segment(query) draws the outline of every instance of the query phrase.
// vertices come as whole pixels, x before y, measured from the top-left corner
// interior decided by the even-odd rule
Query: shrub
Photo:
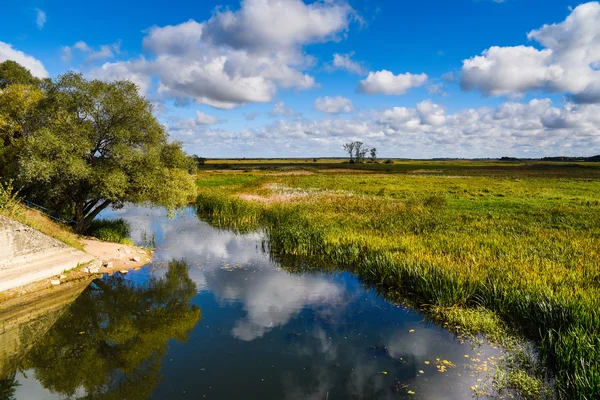
[[[117,219],[115,220],[94,220],[86,232],[86,233],[101,240],[118,243],[128,244],[132,243],[129,237],[130,233],[130,226],[124,219]]]
[[[17,196],[17,192],[13,189],[12,182],[8,182],[4,184],[0,183],[0,212],[4,213],[9,216],[13,214],[15,210],[19,203]]]
[[[394,164],[394,163],[391,159],[387,159],[385,162],[385,164]]]

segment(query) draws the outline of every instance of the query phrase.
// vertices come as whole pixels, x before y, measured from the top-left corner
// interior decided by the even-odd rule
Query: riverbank
[[[67,227],[55,222],[36,212],[25,208],[19,204],[15,204],[9,212],[4,211],[0,215],[0,237],[2,241],[2,249],[0,253],[0,302],[26,294],[44,290],[64,283],[84,280],[106,273],[110,274],[119,271],[124,273],[128,270],[138,268],[151,262],[153,252],[135,246],[106,242],[93,238],[76,236]]]
[[[600,183],[597,166],[553,165],[545,172],[543,166],[533,165],[523,172],[520,168],[483,168],[477,164],[472,175],[462,162],[454,170],[450,163],[433,172],[419,167],[399,173],[356,172],[352,174],[313,169],[306,175],[284,175],[267,171],[210,172],[198,176],[199,195],[198,200],[199,214],[213,225],[247,231],[262,228],[266,229],[271,255],[292,268],[334,268],[349,269],[390,297],[406,298],[433,317],[463,331],[501,336],[510,331],[535,341],[542,367],[531,368],[522,364],[512,384],[517,386],[522,378],[556,379],[557,394],[566,398],[592,399],[600,394],[600,288],[599,281],[600,215],[599,211]]]

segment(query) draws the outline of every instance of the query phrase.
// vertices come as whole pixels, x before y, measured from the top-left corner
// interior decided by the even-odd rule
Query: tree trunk
[[[74,231],[79,234],[83,234],[89,227],[96,216],[103,210],[111,204],[111,200],[105,200],[97,206],[90,212],[86,214],[85,211],[86,208],[83,202],[76,205],[76,210],[75,223],[74,227]]]

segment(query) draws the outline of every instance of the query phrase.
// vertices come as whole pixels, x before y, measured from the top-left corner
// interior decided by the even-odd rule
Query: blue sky
[[[493,157],[504,156],[589,155],[600,153],[600,4],[534,0],[382,1],[360,0],[336,0],[318,1],[280,0],[133,2],[123,0],[98,2],[27,0],[0,5],[0,61],[11,58],[24,64],[36,75],[53,77],[70,69],[82,72],[86,77],[105,80],[132,79],[155,106],[156,113],[174,140],[181,140],[189,152],[211,157],[303,157],[342,156],[341,144],[351,140],[362,140],[367,146],[377,147],[382,157]]]

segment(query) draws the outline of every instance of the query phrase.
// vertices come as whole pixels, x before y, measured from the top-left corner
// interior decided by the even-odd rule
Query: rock
[[[110,261],[106,263],[106,268],[108,269],[112,269],[114,265],[113,262]]]
[[[122,274],[126,274],[129,272],[126,270],[120,270],[120,273]]]
[[[137,253],[142,254],[146,254],[146,252],[142,250],[137,250]]]
[[[90,273],[90,268],[86,267],[85,267],[81,270],[86,273]]]
[[[131,250],[130,249],[126,249],[125,252],[126,254],[130,254],[131,252]]]
[[[60,285],[61,283],[61,281],[57,279],[54,279],[49,282],[53,285]]]
[[[64,279],[67,277],[65,275],[61,274],[59,277],[59,279]]]
[[[140,260],[142,259],[138,256],[135,256],[131,258],[131,261],[138,262],[142,261]]]
[[[89,270],[90,273],[98,273],[100,269],[100,267],[98,266],[93,266],[95,267],[90,267]]]

